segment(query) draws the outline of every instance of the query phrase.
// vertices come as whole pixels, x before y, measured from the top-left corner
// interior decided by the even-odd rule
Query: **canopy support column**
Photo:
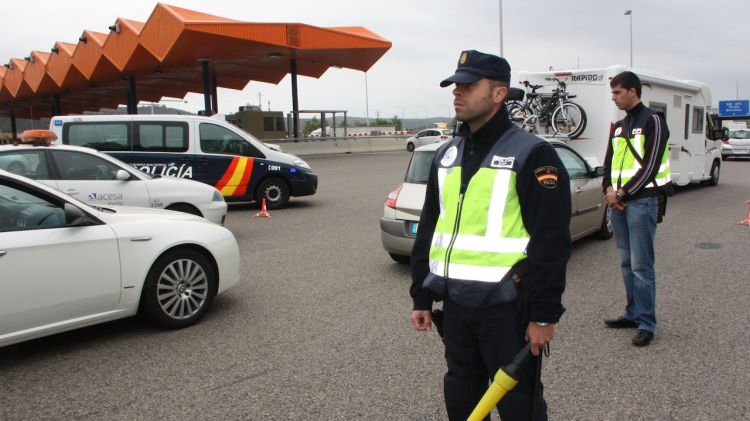
[[[53,116],[57,116],[62,114],[61,103],[61,99],[59,94],[54,94],[53,99]]]
[[[203,85],[204,103],[204,115],[208,116],[212,115],[211,110],[212,110],[211,97],[211,81],[209,65],[209,60],[201,60],[202,66]]]
[[[132,115],[138,113],[137,106],[136,85],[135,76],[128,76],[128,86],[129,86],[127,98],[128,99],[127,108],[127,113]]]
[[[16,119],[15,114],[11,114],[10,116],[11,132],[13,140],[18,138],[17,134],[17,130]]]
[[[292,100],[293,102],[293,119],[294,137],[296,142],[299,137],[299,108],[298,103],[297,80],[297,63],[296,59],[291,59]]]

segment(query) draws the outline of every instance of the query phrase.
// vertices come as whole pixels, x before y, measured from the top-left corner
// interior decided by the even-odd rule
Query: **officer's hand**
[[[427,331],[431,330],[431,312],[427,310],[414,310],[411,314],[410,318],[413,325],[417,331]]]
[[[543,348],[554,338],[555,330],[555,325],[551,324],[542,327],[537,325],[535,322],[530,322],[527,328],[525,337],[531,344],[531,351],[534,356],[538,356]]]

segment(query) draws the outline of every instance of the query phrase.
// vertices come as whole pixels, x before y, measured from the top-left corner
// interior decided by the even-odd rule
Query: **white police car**
[[[233,234],[225,228],[193,215],[156,209],[125,207],[95,208],[33,180],[0,170],[0,278],[3,282],[0,297],[0,346],[142,313],[158,325],[168,328],[181,328],[197,323],[209,308],[215,295],[220,294],[239,281],[239,249]]]
[[[104,206],[132,206],[160,208],[198,215],[222,225],[227,212],[227,205],[221,193],[214,187],[191,180],[172,177],[149,176],[110,156],[90,148],[64,145],[48,145],[43,139],[51,139],[56,135],[46,130],[25,131],[21,137],[26,143],[0,146],[0,168],[37,180],[91,205]]]

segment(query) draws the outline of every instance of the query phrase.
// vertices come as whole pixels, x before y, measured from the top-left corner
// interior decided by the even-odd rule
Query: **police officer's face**
[[[469,123],[470,127],[478,123],[477,128],[493,116],[500,107],[507,93],[507,87],[491,82],[487,79],[482,78],[470,84],[457,84],[453,90],[454,98],[454,105],[457,119],[464,122]],[[471,130],[475,130],[474,126]]]
[[[637,95],[635,88],[627,89],[619,85],[611,88],[611,97],[616,106],[621,110],[625,110],[626,111],[632,109],[640,100]]]

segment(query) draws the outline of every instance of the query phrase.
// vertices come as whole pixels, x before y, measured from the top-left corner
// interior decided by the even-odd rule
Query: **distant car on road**
[[[34,180],[0,170],[0,270],[2,282],[0,297],[0,346],[140,314],[165,328],[183,328],[198,322],[210,307],[214,297],[237,283],[239,279],[239,249],[233,234],[225,228],[193,215],[159,209],[114,207],[110,208],[95,208]]]
[[[404,181],[393,191],[389,193],[385,201],[380,221],[382,245],[393,260],[402,263],[409,262],[419,220],[424,202],[427,181],[434,154],[441,144],[431,144],[416,149],[409,164]],[[572,212],[570,225],[571,237],[576,240],[595,233],[602,239],[612,238],[612,226],[607,214],[603,195],[601,191],[603,167],[592,168],[584,158],[563,142],[548,140],[558,154],[570,177],[570,183]]]
[[[732,157],[750,157],[750,130],[736,130],[729,132],[729,138],[723,141],[721,155],[722,161]]]
[[[222,224],[227,212],[227,204],[219,191],[210,185],[183,178],[150,176],[108,155],[90,148],[64,145],[41,146],[26,144],[0,146],[0,168],[37,180],[89,204],[106,206],[111,205],[161,208],[189,213],[203,217],[217,224]]]
[[[426,129],[419,132],[415,135],[407,139],[406,144],[406,149],[410,152],[414,151],[415,148],[430,144],[443,142],[449,139],[452,135],[452,130],[448,129]]]

